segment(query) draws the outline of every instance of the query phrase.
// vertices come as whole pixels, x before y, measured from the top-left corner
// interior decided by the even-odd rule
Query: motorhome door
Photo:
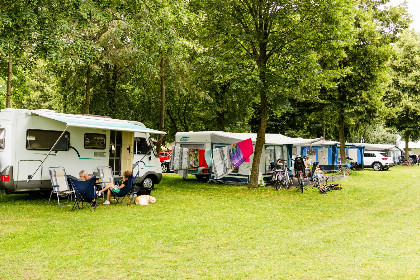
[[[119,131],[111,131],[110,136],[109,166],[112,168],[114,175],[121,175],[121,159],[120,161],[122,138],[122,133]]]
[[[126,170],[132,170],[133,160],[133,151],[134,133],[132,132],[122,132],[122,137],[121,158],[121,172],[123,172]]]

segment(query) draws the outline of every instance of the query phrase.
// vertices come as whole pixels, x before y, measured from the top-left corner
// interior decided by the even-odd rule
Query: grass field
[[[28,195],[0,195],[0,279],[287,279],[420,279],[420,167],[395,167],[388,171],[380,172],[369,171],[355,172],[349,177],[342,181],[343,189],[321,194],[315,189],[308,188],[303,194],[295,189],[277,191],[271,188],[249,189],[245,186],[235,186],[200,183],[195,180],[185,180],[173,174],[167,174],[152,193],[157,199],[157,203],[149,206],[123,205],[99,206],[96,211],[78,210],[71,212],[69,207],[48,206],[45,198]]]

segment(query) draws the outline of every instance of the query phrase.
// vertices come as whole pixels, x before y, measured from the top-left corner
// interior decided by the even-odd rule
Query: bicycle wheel
[[[304,184],[302,172],[299,176],[299,184],[302,194],[304,189]]]
[[[275,182],[275,186],[276,190],[280,190],[282,187],[282,185],[280,180],[276,180]]]
[[[282,185],[285,189],[289,189],[290,185],[289,178],[286,176],[285,175],[282,179]]]

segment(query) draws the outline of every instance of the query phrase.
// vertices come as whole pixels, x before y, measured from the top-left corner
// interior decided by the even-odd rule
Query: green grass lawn
[[[46,198],[30,195],[0,195],[0,279],[287,279],[420,279],[420,167],[396,167],[384,172],[364,171],[355,173],[341,182],[344,189],[321,194],[315,189],[308,188],[303,194],[295,189],[277,191],[272,188],[249,189],[245,186],[236,186],[200,183],[193,179],[187,180],[172,174],[165,175],[162,181],[151,194],[157,198],[157,203],[149,206],[101,205],[94,213],[87,210],[70,211],[71,207],[48,206]]]

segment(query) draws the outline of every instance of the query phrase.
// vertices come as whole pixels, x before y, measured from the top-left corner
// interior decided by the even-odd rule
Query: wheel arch
[[[146,177],[147,178],[151,178],[153,180],[154,184],[159,184],[162,178],[162,174],[160,173],[152,172],[148,172],[144,174],[144,175],[139,178],[137,178],[135,183],[138,184],[142,184]]]

